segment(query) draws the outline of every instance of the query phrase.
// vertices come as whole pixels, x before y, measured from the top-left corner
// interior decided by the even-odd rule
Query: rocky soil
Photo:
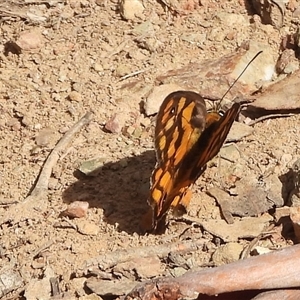
[[[144,104],[160,76],[191,63],[201,63],[208,59],[217,60],[249,44],[259,51],[261,46],[275,66],[283,50],[288,49],[290,53],[279,74],[275,72],[268,78],[256,78],[257,82],[270,81],[256,85],[263,89],[273,80],[277,81],[299,69],[296,40],[300,14],[300,2],[290,0],[283,6],[274,5],[268,20],[261,16],[251,1],[207,1],[135,0],[119,3],[115,0],[51,0],[47,1],[0,1],[0,98],[0,146],[1,150],[0,163],[0,276],[3,283],[0,287],[0,296],[4,299],[50,299],[54,294],[64,299],[119,297],[143,280],[159,276],[178,276],[190,269],[227,263],[238,259],[251,240],[280,218],[280,213],[289,217],[289,208],[274,210],[273,200],[277,206],[290,203],[292,190],[297,194],[297,177],[291,168],[300,155],[299,139],[300,133],[299,102],[291,117],[284,115],[266,119],[249,126],[250,133],[222,150],[221,154],[209,164],[208,169],[194,186],[192,201],[186,219],[171,219],[165,233],[161,235],[140,235],[139,222],[147,207],[149,181],[155,162],[153,139],[155,114],[147,116]],[[83,116],[91,110],[93,117],[92,121],[73,136],[71,142],[65,146],[52,170],[47,193],[33,205],[29,212],[17,207],[30,193],[49,154],[61,137]],[[232,208],[234,223],[245,221],[244,227],[226,229],[218,199],[204,193],[213,187],[230,189],[238,176],[240,182],[234,188],[246,201]],[[275,226],[267,237],[257,242],[259,249],[276,249],[295,243],[291,222],[286,227],[275,222]],[[203,239],[203,245],[196,250],[189,249],[183,253],[163,253],[145,258],[139,254],[141,247],[159,246]],[[133,250],[135,257],[105,266],[86,267],[92,258],[122,250]],[[271,205],[247,221],[247,203],[265,202],[272,193]],[[71,218],[63,213],[73,201],[87,202],[89,207],[82,207],[83,218]],[[259,181],[266,194],[255,194]],[[95,171],[89,176],[84,174],[87,167]],[[96,276],[100,281],[96,284],[87,281]],[[217,84],[211,89],[223,94]],[[51,280],[57,284],[57,289],[51,287]],[[14,278],[14,284],[8,283],[8,278]],[[201,92],[201,83],[196,89]]]

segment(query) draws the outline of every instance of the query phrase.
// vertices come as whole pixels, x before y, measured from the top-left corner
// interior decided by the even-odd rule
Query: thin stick
[[[75,124],[70,128],[60,140],[51,152],[47,158],[43,166],[38,178],[37,182],[30,195],[28,196],[21,202],[11,206],[4,214],[0,220],[0,225],[7,222],[11,220],[16,224],[21,219],[33,217],[34,212],[43,210],[46,205],[47,205],[47,201],[40,201],[42,200],[46,200],[47,196],[49,180],[54,166],[55,166],[63,151],[69,144],[74,137],[75,134],[79,131],[92,120],[92,113],[88,112]]]
[[[289,114],[272,114],[260,117],[254,120],[251,121],[246,125],[250,126],[267,119],[283,117],[288,117],[296,115],[292,113]]]
[[[120,250],[102,255],[88,260],[83,264],[82,270],[85,272],[92,267],[95,266],[104,271],[120,263],[132,260],[138,257],[142,257],[157,256],[160,258],[164,258],[171,252],[182,252],[195,251],[203,247],[206,241],[202,238],[193,237],[193,240],[185,241],[181,241],[173,243],[169,243],[153,246],[145,246],[123,250]]]
[[[37,258],[35,257],[39,256],[39,254],[48,248],[55,243],[54,242],[53,240],[52,240],[47,241],[44,245],[43,245],[35,251],[34,252],[32,255],[32,259]]]
[[[221,299],[221,294],[229,293],[237,291],[264,290],[271,290],[291,288],[297,288],[298,292],[297,297],[285,298],[283,299],[299,299],[299,280],[300,264],[298,263],[300,252],[300,245],[294,245],[281,250],[238,261],[215,268],[211,268],[198,271],[190,271],[179,277],[175,278],[161,278],[153,279],[140,284],[125,297],[125,300],[143,300],[150,299],[154,300],[163,299],[195,299],[199,294],[212,295],[219,295]],[[236,298],[230,295],[225,299],[247,299],[242,297]],[[279,300],[284,298],[275,298]]]
[[[48,190],[48,186],[50,175],[51,177],[52,170],[54,166],[57,162],[64,149],[69,145],[75,134],[91,121],[92,117],[92,113],[88,112],[75,124],[69,129],[53,149],[49,155],[41,171],[37,182],[34,188],[31,193],[32,196],[39,196],[44,192]]]
[[[126,75],[120,78],[120,81],[127,79],[134,76],[145,72],[149,70],[150,69],[146,69],[142,70],[139,70]]]

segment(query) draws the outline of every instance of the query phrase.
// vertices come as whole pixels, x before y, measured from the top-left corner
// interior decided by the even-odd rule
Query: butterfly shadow
[[[146,201],[149,193],[150,184],[149,180],[156,161],[154,151],[144,151],[140,156],[124,158],[116,162],[108,162],[101,167],[86,175],[77,170],[73,174],[78,180],[66,189],[63,193],[63,201],[68,204],[75,201],[84,201],[88,202],[90,208],[102,208],[104,217],[103,221],[115,226],[120,231],[124,231],[130,234],[135,232],[139,233],[139,224],[142,217],[149,207]]]

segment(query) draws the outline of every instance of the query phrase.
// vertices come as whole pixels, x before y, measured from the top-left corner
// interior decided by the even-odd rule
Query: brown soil
[[[146,3],[143,17],[134,21],[124,21],[118,11],[116,1],[83,1],[57,2],[56,6],[48,8],[52,15],[47,21],[38,23],[10,16],[3,17],[0,29],[2,38],[0,60],[0,95],[1,99],[0,142],[1,154],[0,165],[1,183],[0,216],[16,202],[21,202],[31,190],[47,156],[61,136],[90,109],[94,114],[94,120],[75,137],[72,143],[55,166],[50,182],[46,208],[32,218],[2,224],[0,234],[0,268],[12,262],[15,268],[20,270],[26,283],[42,276],[45,266],[49,264],[59,279],[61,290],[75,294],[75,287],[69,284],[73,275],[87,259],[112,251],[145,245],[153,245],[174,241],[192,225],[182,222],[172,221],[164,235],[139,236],[138,225],[141,217],[147,208],[146,200],[149,188],[149,179],[155,163],[155,156],[153,148],[153,117],[144,117],[140,108],[143,95],[152,85],[155,78],[170,69],[178,68],[192,61],[200,61],[205,58],[218,58],[235,50],[243,41],[268,39],[271,46],[279,50],[280,34],[270,25],[263,25],[256,22],[256,28],[249,25],[253,17],[252,7],[243,1],[201,1],[203,5],[185,15],[170,11],[159,1],[151,0]],[[300,154],[299,141],[299,129],[300,115],[291,117],[266,120],[256,124],[254,133],[237,144],[256,172],[265,173],[269,163],[276,166],[271,171],[278,176],[283,175]],[[190,213],[201,218],[219,217],[219,210],[214,199],[202,194],[199,190],[217,182],[218,168],[212,166],[196,184]],[[85,235],[78,232],[59,215],[74,200],[88,201],[90,205],[86,219],[99,227],[97,235]],[[16,40],[24,31],[33,29],[41,33],[42,39],[37,51],[24,51],[20,54],[6,53],[4,44]],[[118,111],[125,117],[126,126],[133,130],[129,133],[109,133],[104,130],[105,123]],[[95,158],[102,158],[104,164],[96,177],[86,177],[76,170],[82,162]],[[215,16],[222,12],[239,14],[245,18],[245,27],[222,27]],[[133,32],[137,25],[146,21],[151,21],[155,33],[149,38]],[[293,30],[289,9],[282,33],[288,29]],[[134,93],[126,87],[138,80],[142,83]],[[204,253],[197,261],[205,264],[209,262],[210,255]],[[200,233],[201,229],[196,227],[184,234],[192,238],[195,232]],[[144,72],[126,79],[120,79],[124,75],[141,70]],[[212,236],[206,235],[211,241],[210,254],[216,247]],[[33,3],[31,7],[47,11],[47,7]],[[75,219],[71,221],[76,225],[79,220]],[[76,98],[70,92],[77,91]],[[43,262],[37,267],[37,261]]]

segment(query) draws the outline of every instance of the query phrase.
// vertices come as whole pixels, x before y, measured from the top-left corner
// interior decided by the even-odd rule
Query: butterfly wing
[[[152,208],[148,212],[141,225],[145,231],[154,231],[160,223],[164,221],[166,213],[171,206],[175,208],[181,206],[186,207],[189,202],[190,194],[189,186],[194,183],[197,179],[204,171],[206,167],[206,163],[214,157],[219,152],[240,109],[240,104],[234,104],[221,118],[219,114],[213,112],[207,114],[204,99],[198,94],[193,92],[183,91],[180,91],[169,94],[163,102],[158,114],[155,132],[155,144],[157,159],[157,166],[152,175],[152,185],[148,202]]]
[[[189,186],[195,182],[201,174],[205,171],[207,162],[217,155],[225,140],[230,130],[232,125],[240,110],[240,105],[236,103],[221,117],[216,113],[214,112],[207,114],[207,121],[208,127],[203,131],[198,140],[184,157],[181,164],[180,168],[177,169],[174,178],[174,182],[171,190],[164,201],[159,212],[156,216],[157,221],[161,219],[171,206],[177,208],[182,211],[182,208],[186,208],[190,200],[187,200],[185,195]]]
[[[202,97],[198,93],[187,91],[177,91],[167,96],[163,102],[158,113],[155,134],[155,144],[157,160],[157,165],[152,175],[152,185],[148,202],[152,208],[151,212],[153,216],[151,225],[149,219],[150,212],[147,213],[146,221],[141,223],[141,227],[148,231],[156,226],[157,217],[162,215],[162,210],[165,210],[165,201],[173,190],[174,186],[175,175],[181,164],[184,157],[198,140],[202,132],[205,128],[206,110],[205,103]]]
[[[178,165],[183,157],[198,139],[200,135],[205,128],[206,112],[206,108],[204,100],[199,94],[189,91],[178,91],[172,93],[166,97],[161,106],[157,116],[155,132],[155,146],[158,165],[168,163],[174,167]]]
[[[240,103],[234,103],[231,108],[227,110],[223,116],[218,119],[215,112],[209,113],[207,116],[207,122],[208,126],[203,132],[197,142],[194,146],[185,157],[182,167],[178,170],[177,178],[175,185],[179,188],[189,185],[195,182],[204,170],[203,169],[210,160],[217,155],[227,137],[230,130],[234,121],[239,113],[240,109]]]

